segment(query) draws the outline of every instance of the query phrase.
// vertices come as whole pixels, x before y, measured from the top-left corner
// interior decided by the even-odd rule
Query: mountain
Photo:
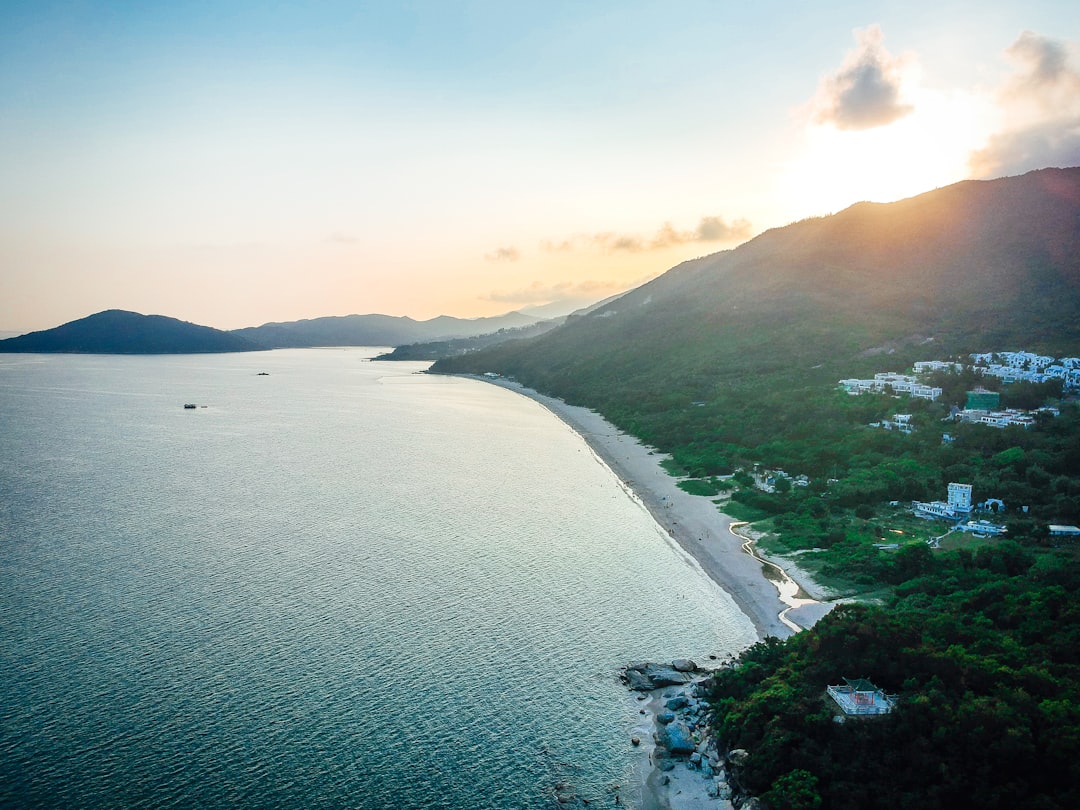
[[[264,348],[242,337],[219,330],[158,315],[146,315],[120,310],[108,310],[47,330],[34,332],[0,341],[0,352],[135,354],[169,354],[252,351]]]
[[[413,343],[469,337],[532,325],[539,322],[541,318],[516,312],[512,312],[502,316],[470,319],[441,316],[425,321],[418,321],[408,317],[396,317],[376,314],[327,317],[283,323],[271,323],[234,330],[233,334],[270,348],[296,348],[322,346],[397,346]]]
[[[663,447],[708,443],[757,447],[777,436],[813,430],[812,414],[791,406],[809,391],[835,385],[837,378],[875,371],[899,370],[912,361],[977,350],[1042,349],[1057,356],[1080,353],[1080,168],[1044,170],[990,181],[966,181],[891,204],[859,203],[839,213],[771,230],[735,249],[686,262],[620,298],[533,340],[514,342],[435,363],[434,372],[504,372],[536,388],[600,410],[620,426]]]
[[[400,345],[390,352],[379,356],[374,359],[383,360],[433,361],[443,358],[457,356],[510,341],[535,337],[555,329],[570,317],[585,314],[618,298],[621,293],[598,302],[594,302],[579,309],[543,320],[530,325],[514,328],[506,328],[490,333],[469,337]],[[535,316],[541,312],[558,312],[567,302],[557,302],[549,305],[521,310]]]

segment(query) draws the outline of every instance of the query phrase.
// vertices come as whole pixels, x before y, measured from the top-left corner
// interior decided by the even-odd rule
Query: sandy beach
[[[744,540],[730,530],[734,520],[720,511],[710,498],[692,495],[679,488],[676,481],[660,464],[667,456],[644,445],[634,437],[622,432],[594,411],[542,394],[511,381],[500,378],[474,377],[525,396],[541,404],[581,435],[597,457],[611,469],[628,490],[652,515],[657,522],[701,567],[710,578],[731,595],[740,609],[750,618],[760,637],[771,635],[784,639],[796,630],[780,618],[780,614],[792,606],[781,601],[779,589],[763,572],[763,563],[743,551]],[[801,600],[799,606],[787,612],[787,618],[799,627],[808,627],[828,611],[832,604]]]
[[[806,577],[794,578],[803,572],[785,560],[767,560],[751,547],[752,535],[737,521],[720,511],[711,498],[692,495],[677,487],[677,481],[660,464],[668,457],[616,428],[595,411],[575,406],[502,378],[472,377],[507,389],[534,400],[562,420],[583,438],[599,461],[609,467],[632,496],[647,509],[663,530],[689,555],[714,582],[731,595],[738,607],[751,621],[761,639],[769,635],[784,638],[815,623],[834,606],[818,586]],[[684,765],[662,772],[653,760],[654,745],[644,742],[641,753],[648,761],[640,799],[642,810],[731,810],[731,802],[709,791],[715,781]],[[654,691],[637,707],[642,710],[640,736],[645,740],[660,731],[657,716],[665,700],[688,690],[667,688]],[[773,568],[767,577],[765,567]]]

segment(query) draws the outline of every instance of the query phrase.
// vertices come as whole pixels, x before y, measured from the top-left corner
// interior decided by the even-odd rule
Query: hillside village
[[[943,388],[928,383],[927,377],[936,374],[972,374],[977,377],[996,378],[1002,386],[1023,383],[1041,384],[1061,380],[1062,399],[1075,397],[1080,390],[1080,357],[1057,358],[1021,350],[970,354],[970,362],[959,360],[928,360],[914,363],[910,373],[880,372],[871,379],[842,379],[839,386],[852,396],[873,393],[937,402],[943,395]],[[914,517],[947,522],[946,534],[956,531],[966,532],[978,537],[992,537],[1006,534],[1007,530],[1000,522],[1006,510],[1006,503],[994,493],[975,505],[972,501],[971,483],[950,482],[946,500],[911,500],[909,510]],[[967,391],[963,406],[953,403],[945,420],[1000,429],[1012,427],[1030,428],[1041,418],[1053,418],[1060,415],[1060,408],[1046,404],[1034,409],[1000,408],[1001,394],[978,385]],[[772,494],[796,486],[808,486],[809,481],[805,475],[794,476],[784,471],[757,468],[752,476],[757,490]],[[910,434],[915,430],[912,413],[897,413],[868,426]],[[1045,527],[1048,537],[1073,538],[1080,536],[1080,528],[1073,525],[1050,524]],[[1021,504],[1012,504],[1014,510],[1026,515],[1028,508]],[[954,441],[950,433],[943,433],[942,443]],[[935,548],[943,536],[927,541]],[[899,501],[891,501],[893,507],[901,506]]]
[[[971,362],[931,360],[915,362],[910,374],[887,372],[876,373],[873,379],[841,379],[838,384],[852,396],[866,393],[907,394],[913,398],[936,401],[942,396],[943,388],[926,384],[923,379],[933,373],[959,374],[966,371],[982,377],[997,378],[1003,386],[1020,382],[1039,384],[1060,380],[1063,394],[1074,394],[1080,390],[1080,357],[1056,358],[1020,350],[969,354]],[[1026,428],[1034,424],[1040,413],[1051,417],[1059,415],[1058,409],[1045,405],[1036,409],[999,408],[1000,394],[978,386],[969,392],[964,407],[954,407],[949,417],[956,421],[982,424],[990,427],[1001,428],[1016,426]],[[892,418],[872,425],[907,433],[912,431],[911,414],[896,414]]]

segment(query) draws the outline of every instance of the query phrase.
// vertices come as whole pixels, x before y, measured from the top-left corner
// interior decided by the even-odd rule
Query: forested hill
[[[333,316],[289,322],[273,323],[234,330],[234,334],[269,348],[296,348],[326,346],[398,346],[420,342],[466,338],[534,325],[544,319],[517,312],[512,312],[501,316],[484,318],[468,319],[441,316],[425,321],[418,321],[411,318],[377,314]]]
[[[930,359],[958,351],[1045,348],[1057,357],[1080,349],[1080,168],[1049,169],[991,181],[967,181],[891,204],[859,203],[835,215],[807,220],[765,233],[738,248],[684,263],[614,302],[534,340],[513,343],[436,363],[435,372],[501,372],[577,403],[596,407],[623,427],[665,448],[705,440],[753,446],[767,439],[741,418],[736,426],[722,416],[747,399],[783,392],[786,398],[866,371],[900,369],[913,359]],[[767,429],[798,433],[806,413],[786,414],[789,425],[770,423]],[[694,412],[672,413],[703,402]]]
[[[170,354],[250,351],[266,348],[234,334],[160,315],[147,315],[121,310],[108,310],[47,330],[39,331],[0,341],[0,352],[135,354]]]

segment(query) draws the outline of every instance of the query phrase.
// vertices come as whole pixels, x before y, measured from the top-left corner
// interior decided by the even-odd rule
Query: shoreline
[[[738,529],[746,524],[722,512],[712,498],[688,494],[677,486],[677,480],[660,465],[668,456],[644,445],[636,438],[619,430],[597,412],[536,391],[504,378],[458,375],[501,387],[537,402],[580,436],[598,461],[610,470],[630,497],[647,510],[657,524],[708,578],[729,595],[753,626],[760,641],[771,635],[784,639],[803,629],[811,627],[835,605],[825,600],[826,591],[805,576],[806,586],[793,578],[787,566],[757,550],[753,533],[740,533]],[[723,763],[727,757],[708,734],[698,743],[699,759],[710,744],[713,758],[708,768],[680,758],[673,759],[660,742],[668,732],[661,717],[669,699],[694,695],[695,683],[678,687],[662,687],[638,694],[637,708],[642,719],[634,739],[643,738],[637,752],[644,769],[638,795],[641,810],[732,810],[732,792]]]
[[[732,597],[740,611],[749,618],[761,640],[771,635],[782,639],[811,626],[831,609],[832,603],[797,598],[798,591],[815,592],[815,585],[804,589],[778,564],[755,554],[744,546],[749,539],[734,531],[742,522],[723,513],[708,497],[692,495],[679,488],[676,481],[659,463],[668,457],[644,445],[636,438],[619,430],[595,411],[579,406],[575,406],[503,378],[488,378],[475,375],[459,375],[504,388],[534,401],[551,412],[579,435],[599,460],[610,469],[631,496],[649,512],[655,521],[697,564],[711,580]],[[789,593],[781,596],[782,585],[765,574],[763,566],[769,566],[790,580]]]

